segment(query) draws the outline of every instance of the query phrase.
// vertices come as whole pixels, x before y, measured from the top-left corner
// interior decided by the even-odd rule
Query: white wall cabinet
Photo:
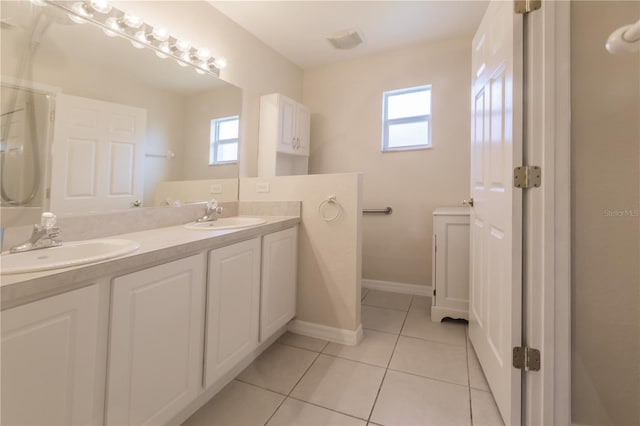
[[[433,283],[434,291],[432,300],[431,319],[435,322],[440,322],[444,317],[468,319],[469,289],[469,207],[464,207],[437,208],[433,214]]]
[[[101,328],[99,315],[101,299],[99,286],[95,284],[86,287],[17,307],[2,312],[2,377],[1,424],[6,425],[82,425],[101,424],[104,398],[104,382],[105,368],[104,345],[106,341],[106,327]]]
[[[113,279],[112,291],[111,324],[107,410],[107,425],[121,425],[165,424],[196,397],[201,391],[205,287],[205,271],[204,254],[200,254]]]
[[[259,142],[258,157],[258,175],[262,177],[301,174],[308,174],[308,158],[310,150],[310,112],[305,106],[280,94],[275,93],[261,97],[260,110]]]
[[[260,321],[260,341],[264,341],[295,316],[296,312],[297,264],[297,227],[288,229],[263,236],[262,257],[262,279]]]
[[[258,346],[259,309],[260,297],[260,237],[214,250],[209,253],[206,342],[205,351],[205,388],[213,384]]]

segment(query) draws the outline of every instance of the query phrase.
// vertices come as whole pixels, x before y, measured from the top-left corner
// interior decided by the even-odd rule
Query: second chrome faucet
[[[224,210],[222,206],[218,206],[218,202],[216,199],[212,199],[207,202],[206,210],[204,216],[196,219],[196,223],[213,221],[217,220],[219,214],[221,214]]]

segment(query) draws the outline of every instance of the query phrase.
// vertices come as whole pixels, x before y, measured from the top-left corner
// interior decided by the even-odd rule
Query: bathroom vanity
[[[15,275],[4,275],[2,285],[2,423],[7,424],[165,424],[182,422],[216,393],[283,332],[285,324],[295,315],[298,217],[267,217],[264,225],[225,231],[198,231],[176,226],[116,236],[139,242],[141,247],[137,252],[114,259],[78,267]]]

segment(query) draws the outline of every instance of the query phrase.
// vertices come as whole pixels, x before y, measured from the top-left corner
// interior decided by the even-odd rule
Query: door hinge
[[[537,188],[541,186],[541,168],[538,166],[521,166],[515,168],[513,177],[514,181],[514,188],[529,189],[533,187]]]
[[[527,347],[513,347],[513,367],[520,370],[529,371],[540,371],[541,356],[540,351],[536,349]]]
[[[514,0],[514,10],[516,14],[526,14],[536,10],[540,9],[542,5],[542,0]]]

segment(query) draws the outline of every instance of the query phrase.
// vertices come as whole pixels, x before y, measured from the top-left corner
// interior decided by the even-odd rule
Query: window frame
[[[382,130],[382,140],[381,153],[389,152],[428,149],[432,149],[432,127],[431,123],[432,109],[432,96],[430,99],[430,114],[389,119],[387,118],[388,112],[388,101],[390,97],[407,94],[421,92],[430,92],[431,97],[432,95],[432,85],[424,85],[409,88],[387,91],[383,92]],[[428,130],[427,139],[426,143],[397,147],[389,147],[389,129],[391,125],[399,124],[418,123],[427,122]]]
[[[234,116],[231,116],[212,119],[210,125],[209,161],[208,161],[210,166],[218,165],[233,164],[238,162],[239,146],[239,122],[240,118],[239,114]],[[238,144],[238,152],[235,160],[222,161],[217,159],[218,146],[222,145],[233,144]],[[238,137],[229,139],[220,139],[219,136],[220,123],[230,122],[228,121],[238,121]]]

